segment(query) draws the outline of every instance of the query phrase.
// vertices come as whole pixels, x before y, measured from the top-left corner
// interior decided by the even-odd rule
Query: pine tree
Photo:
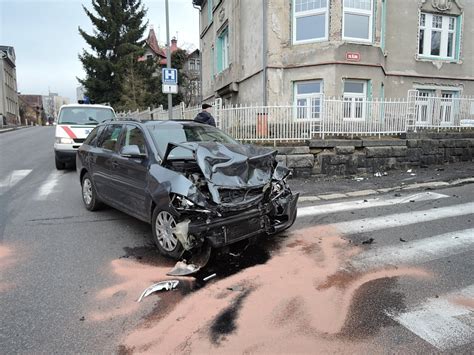
[[[132,77],[130,62],[136,62],[136,58],[142,53],[142,38],[148,23],[143,23],[146,11],[140,0],[92,0],[92,7],[95,13],[82,6],[94,26],[93,35],[88,34],[79,27],[79,32],[94,53],[90,53],[85,50],[79,56],[86,73],[85,79],[78,79],[85,89],[87,97],[98,103],[108,103],[114,106],[123,106],[122,101],[127,93],[124,92],[124,82]]]

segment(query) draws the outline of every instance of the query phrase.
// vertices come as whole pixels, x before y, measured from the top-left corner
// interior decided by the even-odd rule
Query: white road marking
[[[0,190],[5,190],[11,188],[31,173],[32,170],[26,169],[24,170],[15,170],[13,171],[8,175],[0,181]]]
[[[351,201],[346,201],[337,203],[325,204],[315,206],[303,207],[298,208],[297,216],[301,217],[317,215],[326,214],[357,209],[361,209],[409,203],[411,201],[416,201],[414,202],[433,200],[449,197],[449,196],[442,194],[430,192],[423,192],[404,197],[400,197],[388,199],[375,198],[363,200]]]
[[[432,345],[439,350],[444,351],[463,345],[469,344],[474,342],[474,330],[472,325],[474,322],[473,310],[452,301],[456,298],[474,299],[474,284],[462,290],[446,295],[441,298],[433,298],[409,311],[397,315],[393,314],[389,314],[389,316],[418,336]]]
[[[383,266],[396,265],[398,266],[406,264],[415,265],[466,252],[474,251],[474,228],[444,234],[405,243],[398,243],[397,245],[382,247],[366,251],[354,257],[350,263],[354,268],[364,270],[370,268],[374,268]]]
[[[397,214],[387,215],[382,217],[368,218],[331,224],[329,226],[334,227],[344,234],[352,234],[375,231],[378,230],[404,226],[452,217],[474,214],[474,202],[435,209],[423,210]]]
[[[64,175],[60,172],[54,171],[47,177],[45,183],[43,183],[35,196],[35,200],[45,200],[55,189],[57,184],[58,184],[60,176]]]

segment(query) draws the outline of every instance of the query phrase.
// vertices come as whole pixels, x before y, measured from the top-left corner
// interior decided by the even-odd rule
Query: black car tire
[[[100,208],[102,204],[98,199],[94,184],[93,184],[89,174],[85,173],[82,179],[81,186],[81,192],[83,201],[86,208],[90,211],[94,211]]]
[[[60,161],[56,156],[55,158],[55,165],[57,170],[64,170],[65,168],[65,163]]]
[[[177,216],[169,211],[155,207],[152,218],[152,226],[153,238],[156,245],[161,254],[171,258],[177,260],[182,256],[184,248],[174,233],[172,233],[172,229],[176,226],[177,221],[176,220]]]

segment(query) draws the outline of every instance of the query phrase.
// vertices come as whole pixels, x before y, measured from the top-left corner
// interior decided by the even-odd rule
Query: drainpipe
[[[197,6],[193,3],[193,7],[199,11],[199,60],[200,58],[199,64],[200,62],[199,71],[199,80],[198,97],[199,103],[202,103],[202,97],[203,99],[202,92],[203,81],[202,70],[202,65],[203,61],[202,57],[201,40],[201,7]]]
[[[263,106],[267,106],[267,50],[268,42],[267,44],[268,39],[267,32],[267,0],[262,0],[262,17],[263,15],[262,24],[263,28],[262,33],[263,38],[262,45],[262,61],[263,91]]]

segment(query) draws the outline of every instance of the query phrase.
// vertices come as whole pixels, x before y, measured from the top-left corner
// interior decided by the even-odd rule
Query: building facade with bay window
[[[356,117],[364,113],[357,112],[357,102],[373,98],[406,98],[409,90],[418,89],[421,95],[450,97],[474,95],[474,2],[465,0],[193,0],[194,5],[200,10],[203,100],[211,100],[220,97],[224,103],[256,103],[266,105],[281,105],[294,104],[300,117],[317,118],[320,113],[321,96],[342,98],[355,107],[344,114]]]

